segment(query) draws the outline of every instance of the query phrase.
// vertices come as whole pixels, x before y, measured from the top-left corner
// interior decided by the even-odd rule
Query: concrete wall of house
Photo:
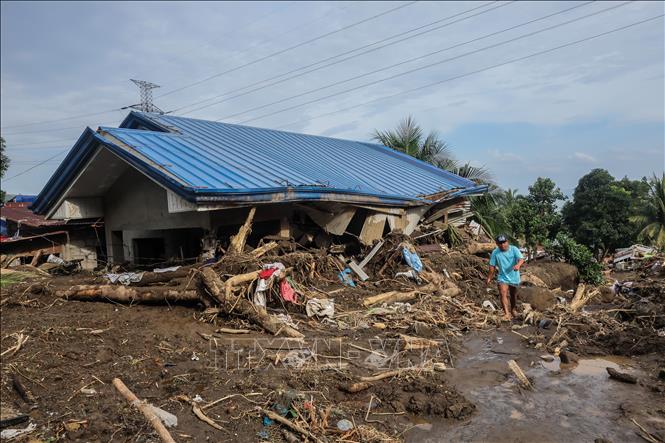
[[[177,237],[168,230],[187,228],[210,229],[210,216],[208,212],[191,212],[169,213],[168,208],[166,190],[133,168],[122,175],[104,196],[104,218],[106,233],[108,256],[113,262],[124,256],[124,260],[133,260],[134,256],[133,245],[133,239],[140,238],[165,238],[166,254],[177,250]],[[118,243],[113,240],[112,231],[122,231],[123,254],[119,254]]]
[[[87,270],[93,270],[97,265],[97,249],[99,245],[99,240],[93,228],[89,228],[70,232],[69,241],[63,248],[62,258],[66,260],[82,260],[81,265],[82,269]]]

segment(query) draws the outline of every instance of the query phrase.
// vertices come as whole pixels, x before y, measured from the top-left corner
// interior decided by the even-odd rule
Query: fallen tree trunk
[[[465,252],[472,255],[486,253],[491,253],[496,247],[495,243],[482,243],[472,242],[467,245],[464,249],[464,253]]]
[[[210,268],[204,268],[201,273],[201,282],[208,292],[220,302],[223,311],[228,314],[234,313],[236,315],[244,316],[274,335],[282,334],[289,337],[300,338],[305,336],[295,329],[285,324],[275,317],[270,315],[264,310],[254,305],[248,300],[242,297],[237,297],[232,294],[232,288],[234,284],[246,281],[250,281],[258,277],[258,271],[233,277],[223,283],[214,271]],[[233,283],[229,284],[229,281],[236,279]]]
[[[255,207],[252,207],[249,212],[245,222],[240,228],[237,234],[231,237],[231,240],[229,248],[229,253],[234,254],[238,254],[243,252],[246,242],[248,236],[251,231],[252,224],[256,209]]]
[[[403,302],[415,299],[420,291],[401,292],[397,291],[390,291],[378,295],[365,298],[363,304],[366,308],[380,303],[386,303],[388,304],[396,302]]]
[[[131,286],[146,286],[157,283],[164,283],[169,282],[172,280],[181,279],[188,276],[191,271],[191,268],[182,268],[175,271],[169,272],[158,273],[150,272],[145,272],[142,277],[141,281],[135,283],[131,283]]]
[[[191,301],[201,300],[196,290],[185,290],[175,287],[133,287],[118,285],[77,285],[65,290],[61,290],[55,291],[55,296],[66,299],[87,300],[109,300],[123,303],[138,302],[161,302],[166,301],[170,302]]]

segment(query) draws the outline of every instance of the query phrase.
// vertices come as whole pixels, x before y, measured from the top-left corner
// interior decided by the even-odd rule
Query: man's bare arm
[[[489,271],[487,280],[487,284],[489,285],[493,279],[495,272],[495,267],[491,265],[490,264]]]
[[[517,263],[513,268],[515,271],[519,271],[521,267],[525,261],[524,258],[520,258]]]

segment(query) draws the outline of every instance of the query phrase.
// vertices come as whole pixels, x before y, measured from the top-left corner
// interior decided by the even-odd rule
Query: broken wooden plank
[[[379,240],[381,241],[377,242],[370,252],[368,253],[358,265],[360,268],[364,268],[371,260],[385,243],[383,240]]]
[[[355,274],[359,277],[361,281],[365,281],[369,279],[369,277],[364,271],[354,260],[350,260],[347,264],[350,269],[354,271]]]

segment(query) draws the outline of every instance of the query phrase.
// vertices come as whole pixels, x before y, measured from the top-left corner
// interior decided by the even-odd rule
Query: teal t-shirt
[[[523,256],[518,248],[510,244],[508,251],[501,251],[498,247],[493,250],[490,259],[490,265],[495,267],[498,271],[497,281],[501,283],[505,283],[511,285],[519,285],[520,281],[520,276],[519,271],[512,270],[513,268]]]

